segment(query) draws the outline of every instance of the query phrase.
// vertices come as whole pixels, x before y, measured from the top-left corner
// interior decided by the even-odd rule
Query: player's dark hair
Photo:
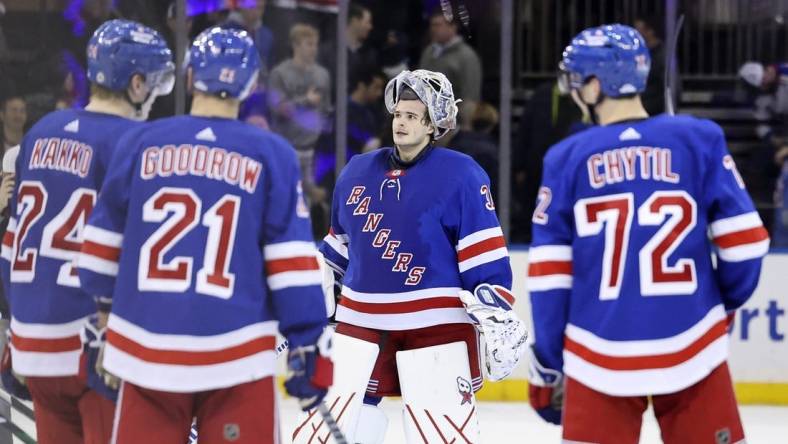
[[[664,18],[657,14],[649,15],[645,15],[636,16],[634,21],[640,21],[644,23],[646,27],[652,30],[656,35],[660,39],[664,40],[665,36],[665,23]]]
[[[386,77],[384,73],[378,70],[372,69],[362,69],[358,70],[355,70],[351,75],[349,83],[349,91],[352,92],[360,85],[370,85],[375,78],[379,78],[383,80],[385,85]]]
[[[351,2],[349,6],[348,13],[348,21],[355,19],[362,19],[365,12],[372,12],[368,8],[355,2]]]
[[[414,100],[421,101],[421,99],[416,93],[413,89],[407,86],[404,86],[401,91],[399,96],[399,100]],[[432,124],[429,115],[429,110],[425,108],[425,112],[422,118],[421,122],[427,125]]]

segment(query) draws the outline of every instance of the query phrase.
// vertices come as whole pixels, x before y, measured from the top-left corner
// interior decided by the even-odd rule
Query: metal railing
[[[685,23],[677,46],[679,71],[683,80],[734,80],[739,66],[747,60],[773,62],[785,59],[788,51],[788,33],[786,29],[788,6],[785,0],[560,0],[553,1],[522,0],[517,5],[515,31],[515,67],[517,87],[529,87],[531,81],[553,77],[564,48],[573,36],[586,27],[615,22],[632,24],[637,16],[657,17],[664,20],[668,6],[676,5],[677,15],[685,14]]]

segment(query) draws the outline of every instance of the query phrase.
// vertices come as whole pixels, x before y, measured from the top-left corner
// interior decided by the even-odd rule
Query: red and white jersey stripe
[[[322,284],[322,276],[316,256],[317,250],[313,242],[303,241],[291,241],[267,245],[264,248],[266,276],[269,288],[274,291],[290,287],[298,287]]]
[[[116,276],[118,272],[118,266],[123,238],[122,234],[90,225],[85,227],[83,234],[83,241],[80,254],[78,260],[78,267],[109,276]]]
[[[528,255],[529,263],[527,285],[529,291],[543,291],[559,289],[571,289],[573,281],[572,274],[572,247],[564,245],[545,245],[530,248]]]
[[[720,259],[730,262],[738,262],[762,257],[768,252],[769,244],[769,236],[757,212],[753,211],[748,213],[717,220],[711,223],[710,229],[714,242],[718,247],[718,252]]]
[[[11,322],[11,330],[12,334],[11,345],[13,356],[13,368],[16,373],[25,376],[73,376],[79,373],[80,358],[82,347],[80,332],[88,319],[82,318],[63,324],[36,324],[24,323],[12,317]]]
[[[615,396],[635,396],[645,394],[658,394],[673,393],[690,386],[703,378],[726,359],[728,354],[728,342],[726,318],[722,305],[716,305],[702,319],[690,328],[672,337],[650,340],[613,341],[605,339],[570,323],[565,329],[564,370],[567,375],[598,391]]]
[[[274,375],[276,368],[276,343],[277,321],[269,321],[248,325],[240,329],[212,336],[161,334],[148,331],[112,313],[109,318],[104,363],[106,369],[124,380],[145,388],[175,392],[194,392],[228,387]]]
[[[421,328],[437,325],[453,323],[472,323],[458,296],[460,288],[456,287],[430,288],[414,291],[394,293],[366,293],[355,291],[344,285],[336,314],[337,321],[368,328],[397,331]]]
[[[472,268],[504,258],[508,257],[508,252],[501,228],[497,225],[496,227],[480,230],[466,236],[458,241],[456,247],[459,271],[462,273]]]
[[[7,227],[2,239],[2,245],[0,248],[0,257],[10,262],[11,262],[14,255],[13,253],[14,247],[14,238],[17,226],[17,222],[15,217],[10,217]]]

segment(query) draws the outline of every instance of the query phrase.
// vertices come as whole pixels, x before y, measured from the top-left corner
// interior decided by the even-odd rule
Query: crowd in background
[[[461,102],[459,127],[438,143],[473,156],[489,175],[494,188],[498,188],[498,47],[489,44],[500,32],[494,9],[477,2],[467,2],[468,10],[448,14],[439,0],[404,0],[394,9],[385,0],[354,0],[350,5],[346,27],[348,71],[347,122],[347,157],[391,144],[390,121],[382,100],[385,83],[403,69],[423,68],[445,72]],[[321,238],[326,230],[335,170],[336,36],[337,0],[214,0],[201,2],[187,1],[186,42],[208,26],[218,25],[246,29],[254,39],[263,65],[256,90],[242,105],[241,120],[280,133],[296,148],[302,168],[304,189],[311,205],[316,238]],[[28,26],[46,26],[47,32],[34,39],[19,34],[20,25],[0,16],[0,114],[3,151],[19,142],[25,130],[51,109],[84,106],[88,95],[85,73],[85,45],[92,32],[104,20],[120,17],[138,20],[161,31],[174,51],[176,44],[175,3],[152,1],[69,0],[64,10],[49,11],[44,25],[30,13]],[[512,147],[512,169],[511,242],[530,242],[530,220],[541,179],[541,161],[549,146],[587,125],[564,87],[556,80],[536,86],[514,116]],[[788,177],[788,139],[785,128],[788,99],[779,95],[788,91],[788,69],[783,65],[759,65],[761,69],[759,77],[746,71],[742,85],[751,85],[746,99],[753,103],[753,111],[769,130],[762,140],[767,147],[768,171],[758,172],[762,165],[753,169],[754,181],[766,179],[775,195],[775,211],[768,210],[774,229],[774,244],[788,247],[788,209],[784,191]],[[644,37],[652,54],[651,75],[642,101],[651,115],[665,112],[665,40],[661,17],[643,16],[632,23]],[[151,119],[175,114],[175,93],[156,100]],[[11,191],[1,188],[0,209]]]

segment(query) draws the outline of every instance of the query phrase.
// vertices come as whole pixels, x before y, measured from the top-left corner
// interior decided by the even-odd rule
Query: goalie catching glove
[[[485,375],[487,379],[494,381],[500,380],[510,375],[526,351],[527,332],[523,321],[519,319],[511,307],[514,301],[512,295],[504,288],[500,286],[487,284],[480,284],[475,289],[473,293],[463,290],[459,292],[459,296],[467,312],[483,335],[485,344]]]

